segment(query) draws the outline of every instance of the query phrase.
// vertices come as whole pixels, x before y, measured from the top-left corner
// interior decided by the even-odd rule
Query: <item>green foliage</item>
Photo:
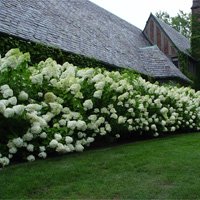
[[[200,23],[199,18],[200,20],[200,15],[194,13],[192,17],[192,30],[191,47],[191,53],[194,59],[196,59],[196,64],[195,62],[196,67],[196,71],[194,83],[195,83],[195,89],[200,90]]]
[[[191,37],[192,56],[198,61],[200,61],[200,23],[199,18],[200,20],[200,15],[194,14],[192,17],[192,39]]]
[[[177,16],[172,17],[166,12],[162,11],[156,12],[155,16],[162,20],[166,23],[173,27],[175,29],[183,35],[188,38],[192,37],[191,36],[191,13],[186,13],[180,10],[179,9],[179,13],[177,13]]]
[[[189,64],[189,59],[188,55],[185,54],[179,51],[178,53],[178,57],[180,69],[182,73],[186,75],[189,79],[193,80],[194,78],[194,74],[193,76],[190,72],[189,74],[188,68]]]
[[[47,154],[63,153],[67,153],[75,151],[81,151],[92,143],[100,138],[107,138],[112,140],[122,136],[140,134],[157,136],[178,130],[200,130],[199,99],[200,93],[196,93],[190,88],[180,88],[169,85],[167,86],[161,86],[146,81],[137,74],[129,70],[115,71],[109,71],[103,68],[81,68],[73,65],[67,62],[61,65],[51,58],[49,58],[33,66],[29,64],[30,58],[29,54],[20,52],[19,49],[13,49],[5,54],[5,57],[0,59],[0,115],[1,119],[0,128],[0,165],[4,166],[9,164],[10,159],[26,159],[33,162],[36,158],[46,158]]]
[[[67,62],[71,63],[76,66],[83,67],[94,67],[108,68],[112,69],[114,67],[110,65],[99,61],[98,61],[93,58],[87,58],[81,55],[76,54],[63,51],[60,49],[56,47],[50,46],[45,45],[41,43],[28,41],[9,35],[2,33],[0,33],[0,55],[3,56],[11,49],[15,48],[19,48],[21,52],[29,52],[31,56],[31,64],[35,64],[41,62],[39,61],[45,60],[50,57],[51,58],[55,60],[60,64]]]

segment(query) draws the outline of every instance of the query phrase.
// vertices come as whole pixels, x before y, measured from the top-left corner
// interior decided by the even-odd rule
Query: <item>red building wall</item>
[[[153,45],[157,45],[162,52],[166,54],[166,56],[167,56],[172,59],[175,57],[178,57],[176,48],[174,46],[168,37],[165,33],[160,27],[154,19],[153,17],[150,17],[144,30],[144,33],[148,39]]]

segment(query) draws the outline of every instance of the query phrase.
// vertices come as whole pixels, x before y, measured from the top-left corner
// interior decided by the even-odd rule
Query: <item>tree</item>
[[[180,10],[179,9],[179,13],[177,13],[177,16],[171,17],[167,12],[161,11],[155,13],[155,16],[163,21],[168,24],[179,32],[186,37],[190,39],[191,35],[191,13],[186,13]]]

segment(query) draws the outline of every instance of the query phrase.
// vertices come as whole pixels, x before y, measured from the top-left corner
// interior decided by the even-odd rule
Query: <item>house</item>
[[[177,31],[169,25],[164,22],[156,17],[152,14],[150,14],[150,15],[143,32],[146,37],[151,44],[153,45],[157,45],[160,50],[180,69],[182,66],[182,64],[180,60],[180,54],[183,54],[187,59],[187,65],[185,71],[194,76],[196,72],[195,60],[192,56],[190,52],[191,47],[189,39],[184,36]]]
[[[150,76],[157,80],[174,80],[186,83],[191,82],[173,63],[167,53],[173,53],[177,47],[170,49],[164,49],[164,53],[157,47],[160,47],[151,37],[151,27],[148,31],[148,24],[144,31],[125,21],[102,8],[87,0],[61,0],[57,1],[51,0],[40,0],[36,1],[20,0],[0,0],[0,40],[1,34],[5,34],[30,41],[43,43],[44,44],[57,47],[66,52],[70,52],[92,58],[117,67],[128,68],[132,69],[142,74]],[[148,38],[148,32],[150,29],[150,38]],[[187,50],[187,46],[182,49]],[[162,40],[159,44],[162,45]]]

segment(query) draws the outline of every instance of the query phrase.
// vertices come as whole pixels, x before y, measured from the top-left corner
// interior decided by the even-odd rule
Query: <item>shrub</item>
[[[136,74],[128,70],[120,72],[116,71],[110,71],[100,68],[80,68],[66,62],[62,65],[58,64],[50,58],[32,66],[29,65],[30,57],[28,53],[22,53],[17,49],[11,49],[0,61],[0,151],[0,166],[8,165],[11,160],[20,159],[25,159],[29,161],[33,161],[37,158],[46,158],[48,154],[57,153],[67,153],[75,151],[80,152],[82,151],[99,137],[114,137],[119,138],[122,134],[139,132],[141,134],[147,134],[157,136],[162,133],[174,132],[178,130],[200,130],[200,92],[196,92],[192,89],[187,87],[160,86],[146,81]]]

